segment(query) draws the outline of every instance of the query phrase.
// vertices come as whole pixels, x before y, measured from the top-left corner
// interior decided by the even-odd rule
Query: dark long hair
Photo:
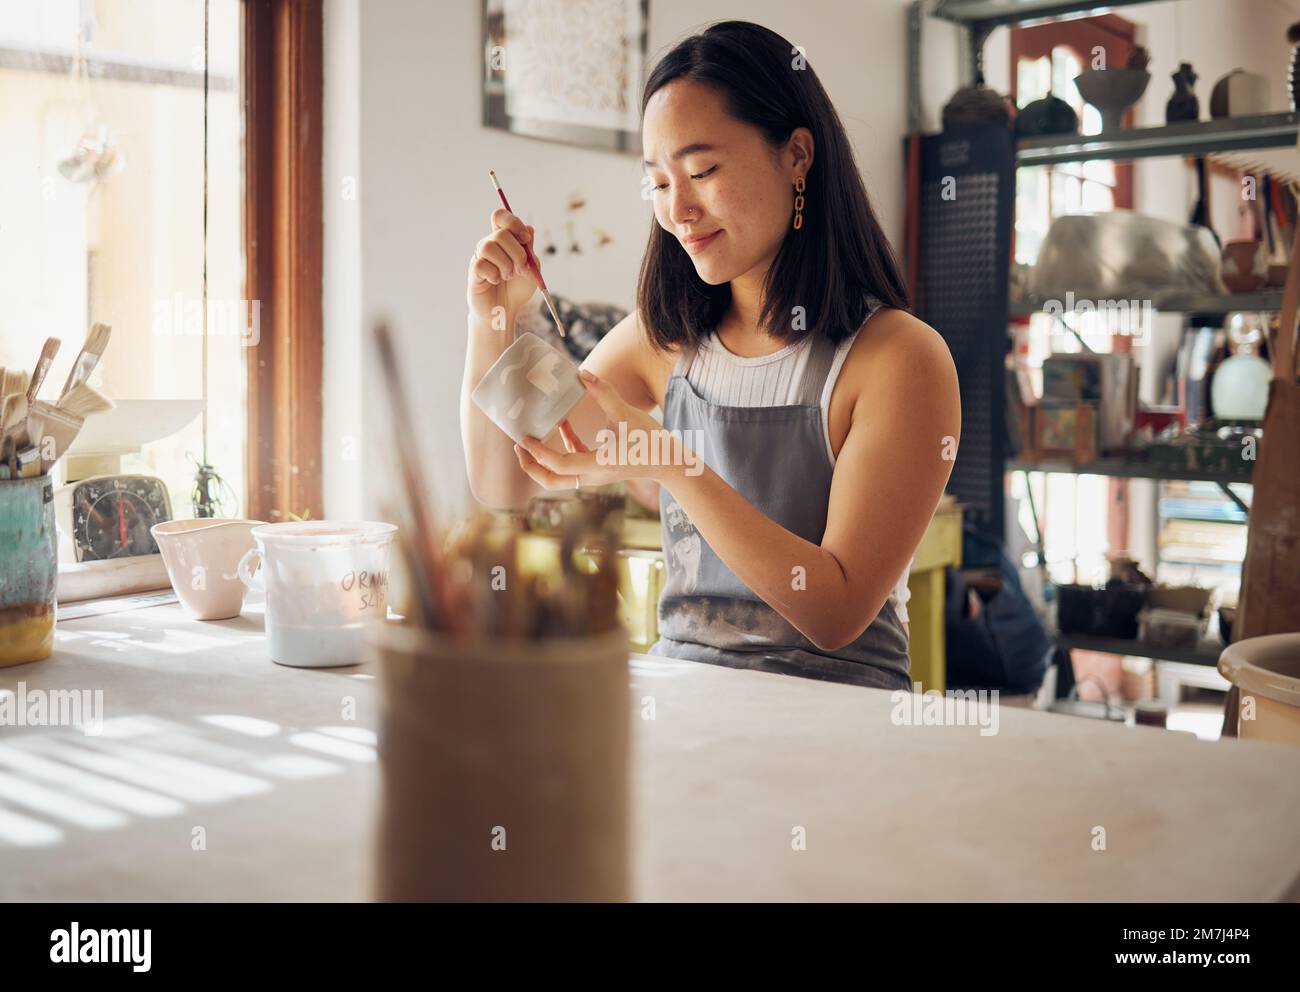
[[[707,85],[719,92],[730,116],[760,129],[773,149],[782,146],[797,127],[808,127],[815,143],[812,167],[807,175],[802,228],[788,231],[766,275],[759,325],[775,337],[792,342],[812,333],[838,342],[858,328],[869,312],[870,296],[896,308],[909,309],[907,293],[894,253],[873,212],[843,124],[810,64],[794,69],[797,53],[789,41],[765,27],[745,21],[724,21],[681,41],[659,60],[648,77],[642,96],[642,115],[651,96],[673,80],[684,79]],[[715,327],[731,301],[730,284],[711,285],[701,280],[677,239],[654,221],[640,271],[636,301],[651,341],[662,350],[677,344],[696,345]],[[804,328],[795,328],[792,316],[795,306],[804,307]]]

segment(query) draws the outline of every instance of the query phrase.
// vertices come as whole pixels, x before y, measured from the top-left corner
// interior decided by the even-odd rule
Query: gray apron
[[[660,506],[667,579],[658,607],[659,639],[650,649],[651,654],[701,662],[888,689],[911,689],[907,635],[890,599],[858,639],[832,653],[821,650],[741,582],[705,542],[667,487],[661,487]],[[668,430],[689,431],[687,442],[712,470],[767,517],[809,542],[819,545],[823,539],[833,470],[826,448],[819,401],[834,358],[835,345],[821,337],[813,341],[796,404],[765,407],[716,406],[699,395],[686,377],[694,352],[685,348],[667,384],[662,425]]]

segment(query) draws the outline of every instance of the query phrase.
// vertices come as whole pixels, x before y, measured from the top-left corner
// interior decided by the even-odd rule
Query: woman
[[[631,488],[658,484],[667,570],[655,654],[885,688],[911,688],[903,601],[907,569],[949,477],[960,427],[958,384],[950,354],[938,333],[911,315],[895,258],[873,214],[841,122],[814,72],[786,39],[756,24],[732,21],[715,25],[673,47],[651,72],[642,99],[644,165],[655,217],[640,274],[636,310],[601,339],[582,367],[588,394],[549,444],[534,438],[516,446],[469,402],[469,394],[511,338],[492,326],[493,307],[504,306],[509,326],[536,288],[523,266],[534,230],[503,209],[492,213],[493,232],[477,245],[469,270],[470,343],[462,401],[462,430],[473,492],[491,506],[519,505],[537,491],[627,481]],[[648,446],[613,443],[628,438],[652,438]],[[649,411],[662,409],[662,428]]]

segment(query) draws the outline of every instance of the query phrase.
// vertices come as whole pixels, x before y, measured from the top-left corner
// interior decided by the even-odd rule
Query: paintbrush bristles
[[[57,408],[67,413],[84,418],[114,408],[114,402],[101,394],[85,382],[75,386],[58,401]]]
[[[566,331],[564,325],[559,316],[550,293],[543,290],[544,300],[552,317],[561,338],[567,337]]]
[[[32,373],[27,395],[29,405],[37,400],[40,389],[56,356],[61,344],[61,339],[52,336],[47,338],[44,344],[36,366]]]
[[[111,334],[111,326],[101,323],[94,323],[80,352],[74,361],[60,396],[65,396],[77,385],[88,380],[106,350]]]
[[[12,394],[27,393],[31,379],[25,370],[17,369],[4,369],[3,377],[0,381],[0,400]]]
[[[25,392],[15,392],[6,396],[3,401],[3,406],[0,410],[0,432],[7,436],[12,428],[24,421],[27,415],[27,406]]]

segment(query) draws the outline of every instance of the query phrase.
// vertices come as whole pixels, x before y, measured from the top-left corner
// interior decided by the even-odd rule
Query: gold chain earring
[[[804,198],[803,193],[806,186],[805,179],[802,175],[795,178],[794,186],[797,194],[794,201],[795,215],[793,221],[793,229],[797,230],[801,228],[803,221],[803,216]]]

